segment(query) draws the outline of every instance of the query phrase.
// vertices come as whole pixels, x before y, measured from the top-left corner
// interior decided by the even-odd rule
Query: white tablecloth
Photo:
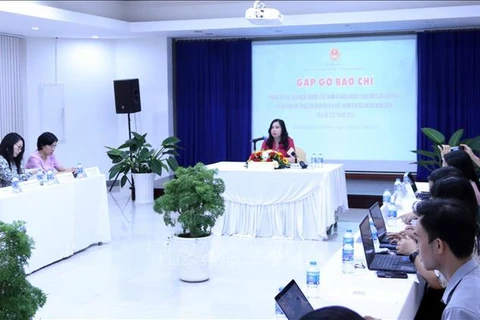
[[[239,235],[257,237],[285,237],[295,239],[326,239],[328,227],[335,223],[335,213],[339,208],[343,210],[348,209],[345,174],[343,164],[324,164],[324,168],[306,169],[295,168],[278,170],[252,170],[244,167],[244,163],[236,162],[220,162],[207,166],[219,170],[218,176],[224,180],[226,188],[224,195],[226,209],[224,214],[216,223],[213,232],[218,234],[229,235]]]
[[[384,320],[391,319],[414,319],[422,298],[425,284],[423,280],[418,280],[417,274],[409,274],[407,279],[392,279],[378,278],[375,271],[371,271],[367,269],[356,269],[353,274],[342,274],[342,251],[340,248],[327,262],[321,270],[320,275],[320,287],[317,299],[309,299],[314,308],[319,308],[332,305],[341,305],[356,311],[363,316],[368,315]],[[361,261],[366,265],[362,244],[357,242],[355,245],[355,257],[356,261]]]
[[[93,244],[101,242],[107,242],[111,240],[105,177],[104,175],[97,175],[91,177],[64,182],[56,185],[30,188],[21,193],[13,194],[10,187],[0,189],[0,220],[7,223],[17,220],[25,221],[27,233],[35,242],[35,247],[25,271],[29,273],[69,256]]]

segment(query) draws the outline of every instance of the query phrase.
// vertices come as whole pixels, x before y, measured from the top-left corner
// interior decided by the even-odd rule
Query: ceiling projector
[[[264,4],[259,1],[254,1],[253,7],[246,10],[245,14],[245,18],[249,20],[250,23],[258,25],[281,25],[283,18],[282,14],[276,9],[270,8],[266,8]]]

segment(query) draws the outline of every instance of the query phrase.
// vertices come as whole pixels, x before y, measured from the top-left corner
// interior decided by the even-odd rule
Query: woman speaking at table
[[[290,162],[294,162],[295,158],[288,155],[287,153],[290,148],[295,149],[294,140],[288,136],[288,132],[284,121],[280,119],[274,119],[271,123],[268,131],[269,135],[267,139],[262,143],[261,150],[267,150],[271,149],[275,151],[281,152],[283,156],[287,158]]]
[[[24,152],[24,148],[25,144],[24,139],[18,134],[13,132],[6,135],[2,140],[0,144],[0,187],[5,187],[10,186],[13,178],[17,178],[21,181],[27,181],[29,176],[25,171],[22,161]]]
[[[71,172],[75,171],[75,168],[66,168],[61,165],[57,160],[54,154],[53,154],[56,148],[58,142],[58,138],[52,133],[48,132],[44,132],[38,137],[37,142],[37,150],[30,156],[26,165],[26,169],[41,169],[44,171],[52,170],[52,171],[56,170],[59,172]]]

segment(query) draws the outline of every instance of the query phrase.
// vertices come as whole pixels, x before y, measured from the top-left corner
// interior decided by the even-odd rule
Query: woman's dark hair
[[[21,171],[21,162],[23,158],[25,147],[25,142],[23,138],[18,134],[13,132],[7,134],[2,140],[0,144],[0,155],[5,158],[8,164],[10,169],[12,170],[12,163],[17,167],[17,171],[20,175]],[[15,144],[21,140],[24,145],[20,153],[14,159],[13,154],[13,149]]]
[[[271,134],[271,130],[274,123],[277,122],[279,123],[282,132],[280,138],[280,142],[285,150],[287,150],[289,145],[288,140],[288,132],[284,121],[280,119],[274,119],[271,123],[268,130],[269,136],[267,140],[266,144],[269,149],[272,149],[273,147],[274,138]]]
[[[439,180],[450,176],[455,177],[461,177],[465,178],[465,177],[462,171],[456,167],[452,166],[445,166],[447,167],[442,167],[435,170],[429,175],[427,179],[433,183],[434,183]]]
[[[58,142],[58,138],[52,133],[48,132],[44,132],[38,137],[37,142],[37,148],[38,150],[42,150],[43,147],[48,145],[52,145],[53,143]]]
[[[475,234],[476,233],[475,249],[480,255],[480,224],[479,207],[474,190],[469,180],[462,177],[448,176],[435,182],[430,191],[433,199],[453,199],[461,201],[470,212],[477,223]]]
[[[364,320],[364,318],[356,312],[352,310],[345,307],[339,306],[327,306],[329,307],[324,307],[310,312],[304,315],[300,320],[358,320]]]
[[[478,191],[480,191],[480,183],[477,175],[475,171],[474,165],[468,153],[463,150],[457,150],[448,153],[444,155],[444,159],[448,166],[456,167],[461,170],[466,178],[474,182],[477,187]]]

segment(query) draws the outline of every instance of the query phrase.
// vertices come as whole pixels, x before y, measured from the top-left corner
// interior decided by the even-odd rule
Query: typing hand
[[[388,232],[386,236],[390,243],[395,242],[397,242],[401,240],[402,239],[404,239],[404,235],[400,232]]]
[[[382,320],[380,318],[376,318],[369,316],[365,316],[364,319],[367,320]]]
[[[416,241],[413,239],[409,237],[406,238],[401,240],[397,243],[397,248],[396,246],[397,252],[397,254],[404,255],[408,255],[413,252],[417,250],[418,247]]]
[[[418,218],[413,212],[410,212],[398,217],[397,219],[401,219],[401,220],[403,223],[408,225],[411,224],[411,221]]]

